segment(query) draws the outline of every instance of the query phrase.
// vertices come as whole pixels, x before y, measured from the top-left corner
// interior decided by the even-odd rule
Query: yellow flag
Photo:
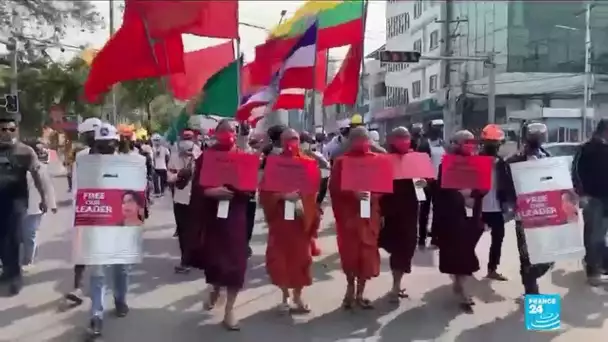
[[[83,50],[80,56],[81,59],[89,66],[91,65],[94,59],[99,51],[97,49],[91,48],[85,48],[87,49]]]
[[[339,1],[309,0],[297,10],[292,17],[286,20],[282,23],[278,25],[270,31],[270,38],[279,37],[287,35],[295,24],[306,17],[313,16],[322,11],[333,8],[337,6],[344,1]]]

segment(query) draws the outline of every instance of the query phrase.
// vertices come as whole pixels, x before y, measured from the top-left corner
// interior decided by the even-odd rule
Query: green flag
[[[203,100],[197,106],[194,114],[213,115],[223,117],[231,118],[235,116],[239,104],[238,83],[238,73],[241,60],[235,60],[215,74],[208,80],[203,88]]]

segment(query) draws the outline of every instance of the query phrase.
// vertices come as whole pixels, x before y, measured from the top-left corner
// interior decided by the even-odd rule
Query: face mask
[[[460,144],[460,149],[459,149],[462,155],[468,156],[473,155],[475,151],[477,146],[474,144],[469,143],[465,143],[461,145]]]
[[[284,148],[284,150],[293,155],[297,154],[299,151],[300,145],[299,147],[299,142],[296,140],[291,140],[287,142],[286,141]]]
[[[406,153],[410,150],[411,144],[411,140],[407,139],[397,139],[392,142],[392,145],[398,153]]]
[[[230,147],[234,145],[235,141],[235,136],[233,133],[227,132],[219,132],[221,133],[216,133],[216,139],[219,145],[224,146],[228,146]]]
[[[483,147],[485,153],[489,155],[495,155],[498,153],[500,146],[493,144],[488,144]]]

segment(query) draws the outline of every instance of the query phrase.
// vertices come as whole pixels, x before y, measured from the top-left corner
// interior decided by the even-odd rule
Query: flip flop
[[[361,298],[360,299],[356,299],[355,302],[359,308],[363,309],[364,310],[369,310],[374,309],[374,307],[372,303],[369,299]]]
[[[295,314],[307,314],[311,312],[311,310],[309,306],[307,304],[301,303],[302,304],[297,304],[295,307],[291,308],[290,309],[290,313]]]
[[[342,308],[345,310],[352,310],[354,305],[354,298],[350,297],[345,297],[343,300],[342,304]]]
[[[229,323],[225,320],[223,320],[222,323],[223,327],[227,330],[230,331],[239,331],[241,330],[239,324],[237,323]]]

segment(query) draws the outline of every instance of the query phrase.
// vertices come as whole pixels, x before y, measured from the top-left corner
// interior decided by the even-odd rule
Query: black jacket
[[[583,144],[574,158],[572,172],[573,182],[577,191],[582,194],[598,198],[608,198],[608,144],[604,143],[601,139],[593,138]]]
[[[418,152],[420,152],[427,153],[430,157],[431,153],[430,139],[426,137],[422,137],[417,143],[417,147],[414,149]],[[447,154],[448,151],[448,146],[443,139],[439,139],[440,143],[443,147]]]
[[[496,193],[497,199],[501,205],[507,204],[511,205],[515,204],[516,200],[516,196],[509,164],[502,158],[496,155],[497,161],[494,166],[496,173]],[[482,152],[481,155],[485,155]]]

